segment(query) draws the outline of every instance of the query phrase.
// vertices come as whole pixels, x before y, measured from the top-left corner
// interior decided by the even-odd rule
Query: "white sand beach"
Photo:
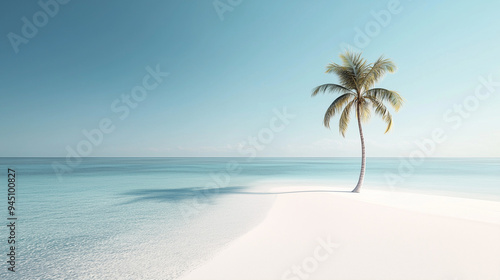
[[[276,201],[262,223],[224,248],[210,261],[184,276],[182,280],[245,280],[307,279],[398,280],[464,280],[469,279],[500,280],[500,202],[442,196],[384,191],[363,190],[359,195],[345,191],[333,191],[324,187],[278,187],[269,191],[278,193]]]

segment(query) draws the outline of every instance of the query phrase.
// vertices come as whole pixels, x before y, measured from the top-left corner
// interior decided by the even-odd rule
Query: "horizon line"
[[[87,157],[78,157],[83,159],[88,158],[248,158],[250,157],[238,156],[89,156]],[[361,158],[361,156],[357,156],[348,157],[344,156],[340,157],[330,156],[285,156],[261,156],[252,158]],[[500,158],[500,156],[451,156],[443,157],[427,156],[426,158],[433,158],[437,159],[442,158]],[[66,158],[68,157],[62,156],[0,156],[0,158]],[[375,156],[373,157],[367,156],[367,158],[410,158],[407,156]]]

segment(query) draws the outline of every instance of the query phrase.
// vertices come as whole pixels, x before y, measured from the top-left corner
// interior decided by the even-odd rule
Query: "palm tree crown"
[[[369,63],[361,57],[361,53],[354,53],[347,51],[339,56],[342,61],[342,65],[332,63],[327,66],[326,73],[332,73],[337,75],[341,84],[324,84],[317,87],[313,90],[312,96],[316,96],[319,93],[340,93],[341,95],[333,101],[327,110],[324,117],[324,123],[325,127],[330,128],[330,119],[336,114],[341,113],[339,123],[339,131],[344,137],[350,120],[350,115],[353,109],[356,110],[356,115],[362,122],[366,122],[370,117],[372,108],[387,124],[386,133],[392,128],[392,117],[384,102],[388,102],[397,112],[403,104],[403,99],[397,92],[381,88],[372,88],[387,72],[393,73],[396,69],[395,64],[389,59],[382,56],[374,63]]]

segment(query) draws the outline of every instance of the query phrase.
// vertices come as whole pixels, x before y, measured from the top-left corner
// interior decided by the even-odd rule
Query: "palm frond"
[[[372,97],[381,102],[387,101],[397,112],[400,109],[404,102],[404,100],[397,92],[381,88],[372,88],[374,89],[367,90],[364,95],[368,97]]]
[[[370,88],[374,86],[387,72],[392,73],[396,70],[396,65],[392,61],[381,56],[376,62],[368,66],[368,70],[362,80],[362,85],[365,90]]]
[[[367,97],[371,100],[373,108],[375,109],[375,113],[381,116],[382,118],[387,124],[388,125],[385,132],[386,133],[391,130],[392,126],[392,117],[389,111],[385,105],[383,103],[376,99],[372,97]]]
[[[366,69],[367,63],[366,59],[361,58],[362,53],[356,53],[349,51],[344,52],[346,53],[340,54],[340,57],[342,61],[344,66],[349,67],[352,69],[354,75],[358,78],[362,77],[362,75]]]
[[[350,113],[354,105],[355,107],[357,100],[358,99],[354,99],[348,103],[345,107],[343,111],[339,120],[339,131],[343,137],[345,137],[345,133],[347,130],[350,119]]]
[[[351,75],[348,76],[353,80],[351,82],[354,84],[355,88],[359,92],[361,89],[361,85],[362,79],[366,72],[367,68],[367,61],[361,57],[361,53],[355,53],[351,51],[347,51],[340,55],[342,62],[344,68],[350,70],[347,72]]]
[[[345,87],[351,90],[356,90],[357,88],[356,78],[354,73],[352,69],[350,67],[339,65],[335,63],[331,63],[329,64],[328,64],[326,68],[327,68],[326,73],[332,73],[337,75],[340,81],[340,84]]]
[[[319,93],[324,93],[328,92],[332,93],[337,92],[347,94],[345,93],[350,93],[354,94],[354,93],[345,87],[337,84],[323,84],[313,89],[311,96],[315,96]]]
[[[341,111],[345,104],[349,102],[351,98],[355,97],[352,93],[348,93],[340,96],[332,102],[332,103],[327,110],[324,117],[324,126],[328,128],[330,128],[330,119],[336,114]]]
[[[357,108],[359,109],[360,113],[360,117],[361,121],[365,123],[366,122],[370,119],[371,115],[370,105],[369,103],[369,99],[360,98],[358,102],[359,102],[359,106]]]

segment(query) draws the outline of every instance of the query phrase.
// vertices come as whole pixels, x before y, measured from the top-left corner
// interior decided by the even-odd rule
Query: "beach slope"
[[[396,280],[426,279],[431,280],[500,279],[500,202],[440,196],[382,191],[367,191],[357,194],[318,187],[281,187],[270,190],[278,196],[265,220],[252,230],[231,243],[217,254],[213,259],[184,276],[183,280],[229,280],[324,279],[361,280],[365,279]]]

